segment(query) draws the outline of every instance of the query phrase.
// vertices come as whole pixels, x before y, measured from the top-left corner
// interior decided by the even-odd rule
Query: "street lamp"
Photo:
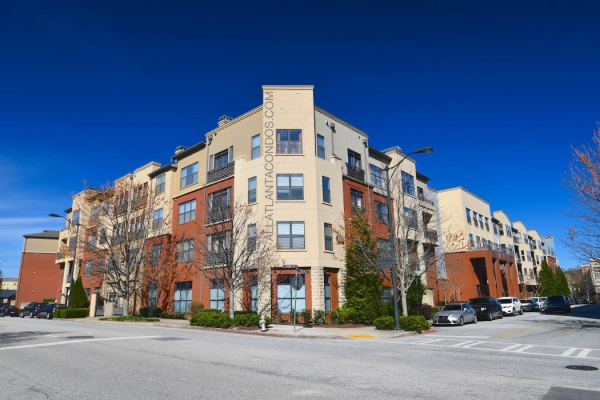
[[[71,274],[71,280],[69,288],[69,294],[67,298],[67,308],[70,308],[72,290],[73,288],[73,277],[75,270],[77,261],[76,258],[77,247],[79,236],[79,230],[80,224],[78,223],[74,225],[76,225],[76,240],[73,252],[73,274]],[[47,216],[55,218],[62,218],[66,220],[69,224],[73,225],[73,222],[68,218],[64,216],[55,213],[51,213]]]
[[[399,318],[398,299],[397,288],[398,290],[396,267],[399,264],[395,248],[395,242],[393,220],[391,204],[390,183],[390,179],[401,164],[407,157],[413,154],[418,154],[431,153],[434,149],[430,147],[425,147],[406,154],[397,164],[392,167],[388,166],[385,167],[386,179],[387,204],[388,210],[388,219],[390,235],[390,249],[393,255],[392,266],[393,293],[394,309],[395,330],[400,330]],[[393,174],[388,173],[391,169]]]

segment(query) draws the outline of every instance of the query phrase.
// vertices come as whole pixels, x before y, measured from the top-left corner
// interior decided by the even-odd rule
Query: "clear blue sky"
[[[315,84],[315,103],[369,133],[374,147],[400,146],[406,150],[432,145],[436,152],[418,157],[419,168],[437,189],[460,185],[491,202],[493,209],[504,209],[513,220],[523,220],[528,228],[563,238],[568,197],[560,182],[570,160],[570,146],[589,142],[596,120],[600,119],[600,1],[474,2],[458,1],[352,2],[249,2],[228,8],[206,7],[193,2],[111,1],[0,1],[0,8],[0,228],[0,267],[6,276],[17,276],[24,233],[63,227],[62,221],[46,217],[49,212],[60,212],[70,206],[70,194],[83,188],[84,181],[98,186],[152,160],[166,163],[177,145],[200,142],[222,114],[237,116],[261,103],[261,84]],[[557,245],[562,267],[572,267],[577,263],[564,245]]]

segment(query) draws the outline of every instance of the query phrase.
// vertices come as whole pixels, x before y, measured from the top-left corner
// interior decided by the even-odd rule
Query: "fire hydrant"
[[[265,317],[264,312],[262,315],[261,313],[261,318],[259,322],[259,323],[261,327],[261,332],[265,332],[267,331]]]

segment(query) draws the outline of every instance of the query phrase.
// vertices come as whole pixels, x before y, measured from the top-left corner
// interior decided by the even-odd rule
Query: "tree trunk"
[[[230,318],[234,319],[234,308],[235,292],[233,287],[230,287],[229,292],[229,310]]]
[[[129,296],[127,295],[124,300],[123,315],[124,316],[128,316],[129,314]]]
[[[400,276],[400,281],[401,291],[400,289],[401,294],[402,310],[402,315],[404,316],[408,316],[407,301],[407,296],[405,284],[404,276]]]

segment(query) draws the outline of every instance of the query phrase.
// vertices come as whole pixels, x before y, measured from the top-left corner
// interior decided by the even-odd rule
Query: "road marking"
[[[433,336],[438,337],[456,338],[473,339],[487,339],[490,337],[488,336],[478,336],[458,335],[444,335],[436,334]]]
[[[501,351],[509,351],[517,348],[523,346],[523,344],[516,344],[509,346],[499,350]]]
[[[88,339],[72,340],[59,342],[45,343],[38,344],[24,345],[5,347],[1,347],[0,351],[12,350],[21,349],[41,347],[46,347],[60,345],[65,345],[77,343],[93,342],[108,341],[127,340],[136,339],[143,339],[156,338],[161,336],[136,336],[132,337],[120,337],[108,338]]]
[[[590,353],[592,349],[584,349],[575,357],[580,358],[586,358],[589,353]]]
[[[348,335],[348,337],[353,338],[374,338],[374,336],[373,335],[363,334],[360,334],[356,335]]]
[[[444,339],[436,339],[432,340],[431,339],[423,341],[415,342],[415,344],[429,344],[435,342],[437,342],[442,340]]]
[[[535,346],[533,345],[528,345],[524,346],[514,351],[515,352],[521,353]]]
[[[560,319],[564,318],[566,317],[558,317],[560,318],[556,318],[549,320],[537,323],[531,326],[514,330],[491,336],[488,337],[491,339],[496,339],[508,336],[526,331],[548,324],[552,323]]]
[[[565,356],[566,357],[571,355],[576,351],[580,349],[576,348],[569,348],[569,349],[562,353],[561,356]]]
[[[473,342],[471,341],[465,341],[467,342],[462,342],[449,346],[452,347],[463,347],[461,346],[466,345]]]
[[[463,348],[470,348],[472,347],[486,342],[481,341],[477,341],[475,342],[474,342],[470,344],[468,344],[464,346],[461,347]]]

